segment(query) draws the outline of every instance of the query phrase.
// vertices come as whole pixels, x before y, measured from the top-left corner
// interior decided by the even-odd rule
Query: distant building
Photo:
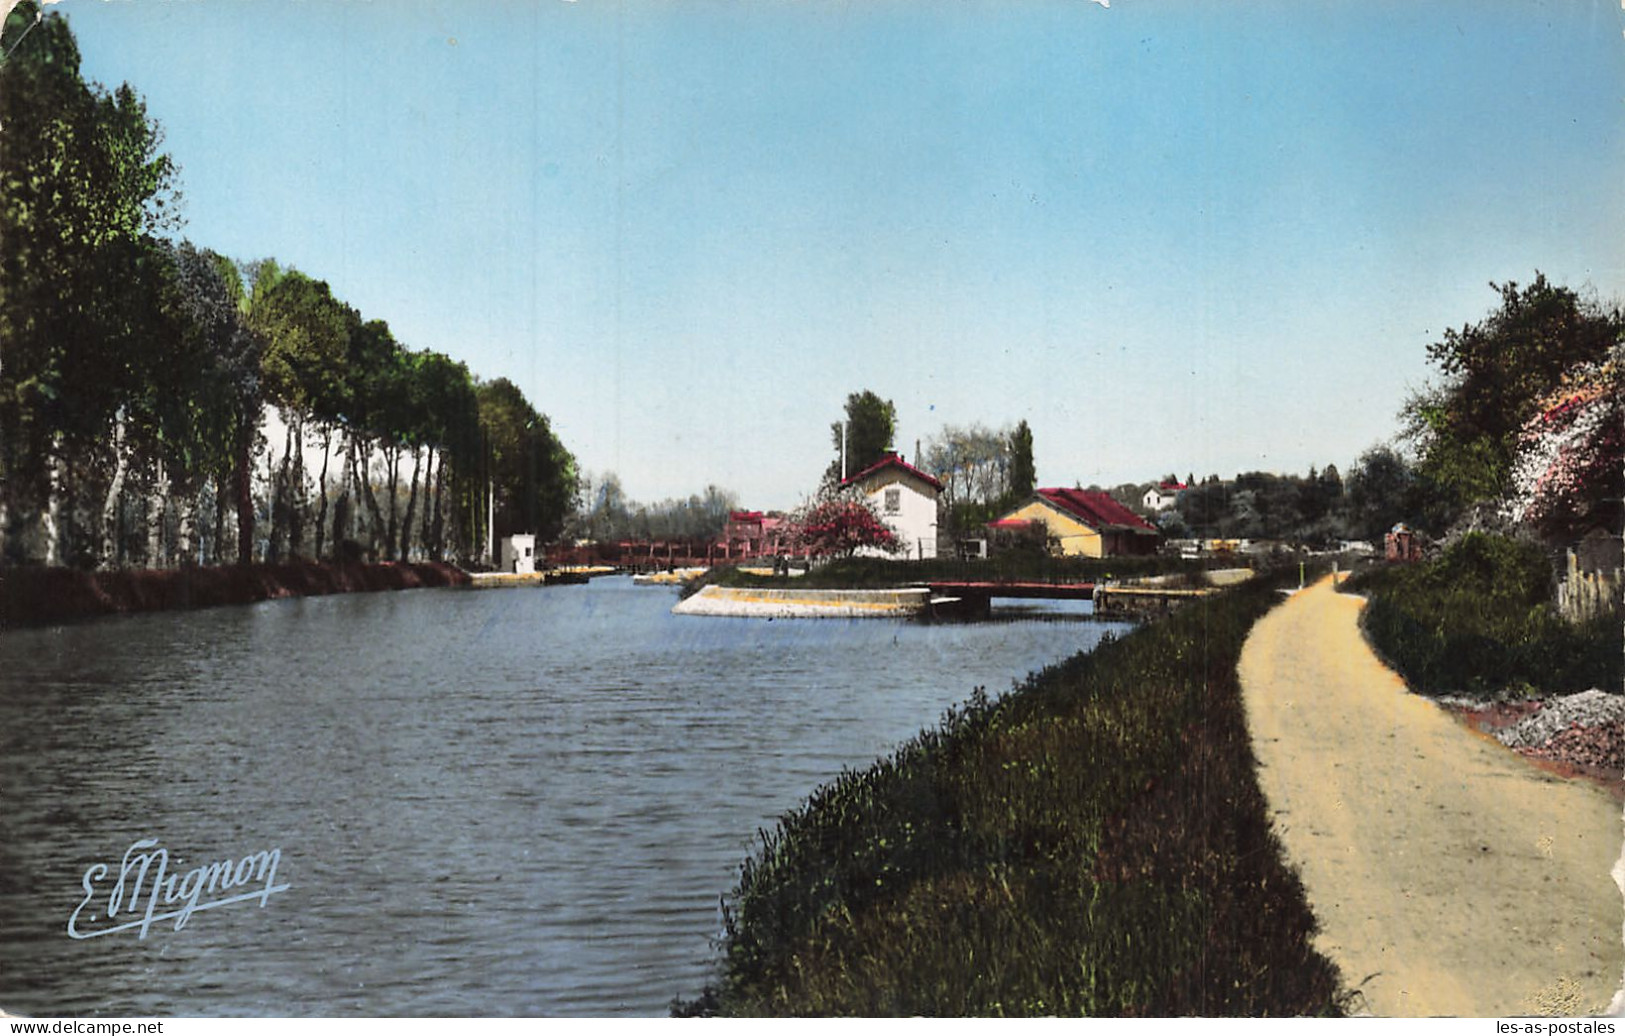
[[[784,552],[782,526],[783,516],[757,511],[736,510],[729,513],[721,542],[725,556],[750,558],[775,555]]]
[[[1047,527],[1048,535],[1058,538],[1063,555],[1094,557],[1155,554],[1159,546],[1160,535],[1157,529],[1104,492],[1041,487],[1032,500],[989,524],[995,528],[1015,528],[1038,522]]]
[[[1408,562],[1422,560],[1421,544],[1415,531],[1403,523],[1395,525],[1385,537],[1385,560],[1390,561],[1399,561]]]
[[[925,559],[937,557],[938,499],[943,488],[940,481],[903,460],[900,455],[891,454],[842,482],[841,488],[856,490],[872,503],[883,521],[895,532],[906,549],[906,557]],[[866,549],[857,553],[883,556],[882,552]]]
[[[511,573],[531,574],[536,571],[535,534],[518,534],[502,538],[499,542],[498,570]]]
[[[1150,511],[1163,511],[1175,506],[1179,493],[1188,488],[1185,484],[1164,482],[1147,490],[1143,497],[1143,506]]]

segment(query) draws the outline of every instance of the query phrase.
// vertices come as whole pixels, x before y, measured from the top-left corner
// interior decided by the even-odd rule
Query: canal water
[[[1089,620],[1086,604],[1016,613],[1014,620],[944,626],[885,620],[766,621],[672,616],[675,592],[608,577],[584,586],[489,591],[433,590],[299,599],[0,633],[0,1009],[35,1015],[664,1015],[672,998],[697,995],[710,972],[720,896],[730,889],[758,831],[844,768],[862,768],[982,686],[997,695],[1030,671],[1091,647],[1113,626]],[[257,874],[276,851],[275,894],[193,912],[178,931],[174,919],[74,940],[67,927],[89,935],[144,915],[127,907],[141,876],[130,867],[123,912],[107,915],[126,850],[144,839],[167,851],[172,911],[186,901],[186,871],[260,854]],[[245,884],[199,896],[199,902],[266,887],[237,865]]]

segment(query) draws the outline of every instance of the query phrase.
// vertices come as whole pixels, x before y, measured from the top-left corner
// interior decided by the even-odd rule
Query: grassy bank
[[[1279,597],[1262,579],[1046,670],[994,703],[979,695],[875,767],[842,775],[784,818],[745,865],[728,907],[717,985],[677,1011],[737,1015],[1294,1015],[1338,1012],[1336,970],[1308,945],[1314,923],[1296,876],[1285,866],[1257,785],[1235,667],[1246,632]]]
[[[0,569],[0,629],[44,625],[103,615],[246,603],[275,598],[457,585],[469,582],[466,574],[451,565],[436,563],[404,564],[343,564],[298,562],[283,564],[94,572],[63,568],[24,567]]]
[[[1382,566],[1351,579],[1343,588],[1370,596],[1362,621],[1368,640],[1413,690],[1428,694],[1455,694],[1487,699],[1507,690],[1519,696],[1569,693],[1594,687],[1617,691],[1625,680],[1625,645],[1618,613],[1578,626],[1566,622],[1553,606],[1554,578],[1550,561],[1541,549],[1500,536],[1469,534],[1435,560],[1420,564]]]

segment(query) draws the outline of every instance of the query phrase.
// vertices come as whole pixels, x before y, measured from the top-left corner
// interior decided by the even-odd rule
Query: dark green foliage
[[[1352,470],[1347,485],[1347,528],[1352,536],[1378,542],[1396,524],[1424,525],[1427,519],[1428,484],[1403,455],[1389,447],[1379,445],[1364,451]]]
[[[836,458],[824,475],[826,480],[837,483],[879,461],[891,450],[895,433],[896,411],[891,400],[883,400],[871,390],[848,394],[845,406],[846,421],[832,424],[831,429]],[[845,470],[840,469],[843,442],[845,450]]]
[[[1541,549],[1502,537],[1475,533],[1463,537],[1437,560],[1421,564],[1384,566],[1351,580],[1345,588],[1371,597],[1362,619],[1367,636],[1386,661],[1404,676],[1411,689],[1428,694],[1461,694],[1487,699],[1505,690],[1568,693],[1595,687],[1617,691],[1625,680],[1625,646],[1617,613],[1578,627],[1566,622],[1553,607],[1553,566]]]
[[[535,533],[544,541],[555,539],[563,528],[565,517],[576,504],[577,478],[575,459],[552,433],[548,418],[534,409],[517,386],[503,377],[477,386],[480,425],[486,437],[496,498],[496,529],[499,537],[517,533]]]
[[[483,415],[468,369],[438,353],[407,350],[380,320],[365,321],[322,281],[264,259],[242,269],[212,253],[160,237],[178,224],[175,164],[160,151],[162,133],[128,85],[110,92],[81,78],[78,47],[65,19],[26,0],[9,12],[0,35],[0,243],[0,554],[6,559],[111,566],[228,559],[227,513],[235,512],[237,559],[248,562],[263,541],[267,557],[327,555],[345,539],[360,535],[380,557],[407,556],[417,544],[439,559],[449,543],[462,556],[484,549],[487,479],[505,478],[513,525],[555,532],[574,500],[574,461],[520,395],[522,435],[492,438],[485,433],[506,415]],[[265,493],[256,498],[253,480],[262,412],[266,403],[278,406],[286,427]],[[321,445],[321,466],[304,471],[305,446]],[[213,510],[206,547],[200,534],[199,509]],[[267,532],[255,529],[261,510],[271,517]]]
[[[1011,436],[1011,466],[1009,496],[1016,503],[1022,502],[1032,495],[1036,488],[1036,475],[1033,452],[1033,435],[1026,420],[1021,420]]]
[[[1271,585],[1257,585],[1211,600],[1040,673],[995,703],[980,693],[884,761],[823,786],[762,839],[729,902],[718,984],[689,1008],[733,1015],[1290,1015],[1338,1013],[1337,972],[1308,942],[1315,925],[1296,875],[1284,865],[1257,785],[1235,667],[1246,632],[1276,599]]]
[[[1428,357],[1444,377],[1443,383],[1411,398],[1402,411],[1421,456],[1420,471],[1434,481],[1446,502],[1458,509],[1480,500],[1494,500],[1505,494],[1518,447],[1517,435],[1524,422],[1536,415],[1536,400],[1556,388],[1565,372],[1584,362],[1602,362],[1625,330],[1625,316],[1618,307],[1605,307],[1566,288],[1551,284],[1538,271],[1533,282],[1522,289],[1516,282],[1489,286],[1500,295],[1500,307],[1481,322],[1446,331],[1443,341],[1428,345]]]
[[[0,486],[9,505],[25,510],[44,494],[49,467],[102,442],[126,391],[124,353],[133,347],[149,352],[158,341],[155,306],[126,307],[145,275],[135,268],[151,254],[149,238],[172,225],[174,164],[159,152],[161,133],[138,96],[125,85],[111,93],[79,77],[80,54],[65,20],[54,12],[41,17],[39,5],[30,1],[13,8],[6,17],[0,48],[9,54],[0,66],[0,125],[5,129],[0,161],[0,338],[5,347],[0,382]]]
[[[1214,475],[1200,485],[1193,484],[1179,494],[1176,506],[1180,532],[1199,538],[1289,539],[1318,544],[1333,542],[1346,534],[1348,500],[1344,497],[1342,481],[1331,466],[1325,476],[1311,468],[1307,477],[1259,472],[1239,473],[1234,480],[1220,480]],[[1124,493],[1138,507],[1139,487],[1123,487]]]

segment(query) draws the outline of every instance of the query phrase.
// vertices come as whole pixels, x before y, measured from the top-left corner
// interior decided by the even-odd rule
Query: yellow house
[[[1154,527],[1105,493],[1073,489],[1043,488],[1030,501],[989,524],[997,529],[1039,523],[1045,526],[1049,535],[1059,539],[1062,555],[1092,557],[1150,554],[1156,551],[1161,536]]]

